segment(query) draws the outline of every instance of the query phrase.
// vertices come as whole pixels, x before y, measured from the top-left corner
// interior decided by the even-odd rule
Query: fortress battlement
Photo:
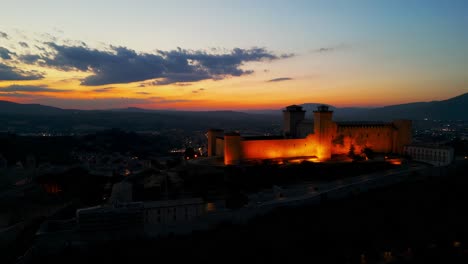
[[[219,129],[208,129],[208,156],[223,156],[225,165],[234,165],[246,160],[308,157],[315,156],[321,161],[326,161],[334,154],[347,154],[352,146],[357,153],[365,148],[370,148],[376,152],[402,154],[404,146],[411,143],[412,135],[412,122],[408,120],[395,120],[391,122],[333,122],[333,112],[325,105],[320,106],[313,112],[314,122],[305,119],[306,111],[297,105],[290,105],[283,110],[283,136],[243,137],[238,133],[226,133]]]

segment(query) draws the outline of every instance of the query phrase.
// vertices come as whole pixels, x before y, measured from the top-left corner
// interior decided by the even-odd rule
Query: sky
[[[278,109],[290,104],[323,103],[339,107],[353,106],[372,107],[419,101],[443,100],[468,92],[468,0],[433,1],[428,0],[384,1],[277,1],[273,0],[227,1],[166,1],[46,0],[40,1],[2,0],[0,22],[0,99],[22,103],[37,103],[64,108],[85,109],[104,109],[134,107],[157,109],[206,110]]]

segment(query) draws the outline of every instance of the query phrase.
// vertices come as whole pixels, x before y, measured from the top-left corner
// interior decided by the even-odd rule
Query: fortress
[[[233,165],[250,160],[308,158],[323,161],[329,160],[335,154],[347,154],[353,145],[355,153],[359,153],[365,148],[371,148],[374,152],[403,154],[403,147],[411,143],[412,135],[412,124],[410,120],[395,120],[391,122],[334,122],[332,118],[333,114],[326,105],[319,106],[317,110],[313,112],[313,121],[305,119],[305,111],[299,105],[292,105],[283,110],[283,136],[243,137],[238,133],[226,133],[219,129],[209,129],[208,134],[208,156],[224,156],[224,165]]]

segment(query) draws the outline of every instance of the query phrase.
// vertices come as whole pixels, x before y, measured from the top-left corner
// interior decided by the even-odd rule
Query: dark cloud
[[[31,55],[27,57],[20,57],[20,60],[26,63],[35,63],[67,71],[76,70],[94,73],[81,81],[82,85],[100,85],[116,83],[126,83],[154,79],[158,79],[151,84],[160,85],[195,82],[208,79],[217,80],[232,76],[250,75],[253,71],[239,68],[246,62],[261,61],[270,61],[293,56],[291,53],[278,56],[262,48],[243,49],[237,48],[229,52],[221,54],[208,53],[204,51],[196,51],[180,49],[169,51],[158,51],[154,54],[146,53],[137,53],[133,50],[123,47],[112,47],[107,51],[88,48],[85,44],[74,46],[59,45],[54,43],[47,43],[53,54],[45,54],[35,57]]]
[[[0,30],[0,38],[3,38],[8,39],[8,34],[4,32],[1,32]]]
[[[36,80],[44,78],[44,75],[35,71],[25,71],[0,63],[0,81],[5,80]]]
[[[324,48],[320,48],[314,51],[321,53],[334,51],[336,49],[333,47],[322,47]]]
[[[105,92],[109,92],[113,90],[114,89],[116,88],[114,87],[107,87],[103,88],[100,88],[92,90],[95,92],[101,93]]]
[[[37,62],[41,60],[42,57],[40,55],[32,54],[25,54],[27,55],[23,55],[19,56],[19,60],[27,64],[32,64]]]
[[[181,99],[167,99],[159,98],[155,101],[153,102],[160,104],[177,103],[190,102],[193,100]],[[150,98],[154,100],[156,98]]]
[[[21,98],[36,97],[39,95],[34,95],[19,93],[14,92],[12,93],[4,93],[0,91],[0,97],[8,97]]]
[[[38,45],[34,45],[37,49],[45,52],[46,50],[47,52],[46,48]]]
[[[327,47],[323,47],[313,50],[313,52],[318,53],[324,53],[335,52],[335,51],[347,49],[351,47],[350,45],[342,43],[337,45]]]
[[[24,48],[29,48],[29,45],[25,42],[18,42],[19,45]]]
[[[67,92],[71,90],[55,89],[39,86],[19,85],[12,85],[2,88],[0,88],[0,92]]]
[[[177,83],[184,83],[195,82],[207,79],[220,79],[222,78],[216,76],[212,76],[206,73],[198,72],[200,73],[167,73],[161,76],[159,76],[163,78],[162,80],[158,80],[153,83],[155,85],[165,85]]]
[[[148,95],[151,93],[145,92],[136,92],[136,94],[144,95]]]
[[[0,47],[0,58],[6,60],[10,60],[11,58],[10,54],[11,55],[12,55],[16,54],[3,47]]]
[[[201,88],[197,89],[199,90],[193,90],[192,93],[197,93],[202,92],[207,89]]]
[[[279,58],[284,59],[290,58],[295,56],[297,54],[291,53],[287,54],[281,54],[279,57]]]
[[[49,44],[56,52],[55,56],[51,58],[47,57],[43,58],[43,65],[57,68],[68,71],[71,70],[90,71],[95,74],[85,78],[80,82],[84,85],[99,85],[115,83],[126,83],[156,78],[160,76],[164,71],[163,58],[157,55],[149,54],[137,54],[135,51],[119,47],[113,47],[113,51],[101,51],[81,46],[62,46],[54,44]]]
[[[152,103],[164,104],[171,103],[192,102],[191,101],[193,100],[183,99],[167,99],[163,97],[155,96],[147,98],[150,99]]]
[[[132,98],[120,97],[122,98],[70,98],[48,97],[38,97],[38,99],[30,102],[31,103],[38,103],[46,105],[49,105],[66,109],[106,109],[119,108],[133,106],[138,105],[153,104],[154,102],[148,99]]]
[[[294,80],[291,78],[287,77],[283,77],[281,78],[277,78],[266,81],[269,82],[278,82],[285,81]]]

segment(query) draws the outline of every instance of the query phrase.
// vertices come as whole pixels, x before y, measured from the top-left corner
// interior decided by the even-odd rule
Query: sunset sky
[[[57,0],[29,1],[2,1],[0,21],[0,100],[28,103],[37,103],[65,108],[94,109],[122,108],[131,106],[156,109],[209,110],[276,109],[290,104],[313,103],[325,103],[340,107],[347,106],[379,106],[418,101],[442,100],[468,92],[468,1],[410,1],[261,1],[183,1]]]

